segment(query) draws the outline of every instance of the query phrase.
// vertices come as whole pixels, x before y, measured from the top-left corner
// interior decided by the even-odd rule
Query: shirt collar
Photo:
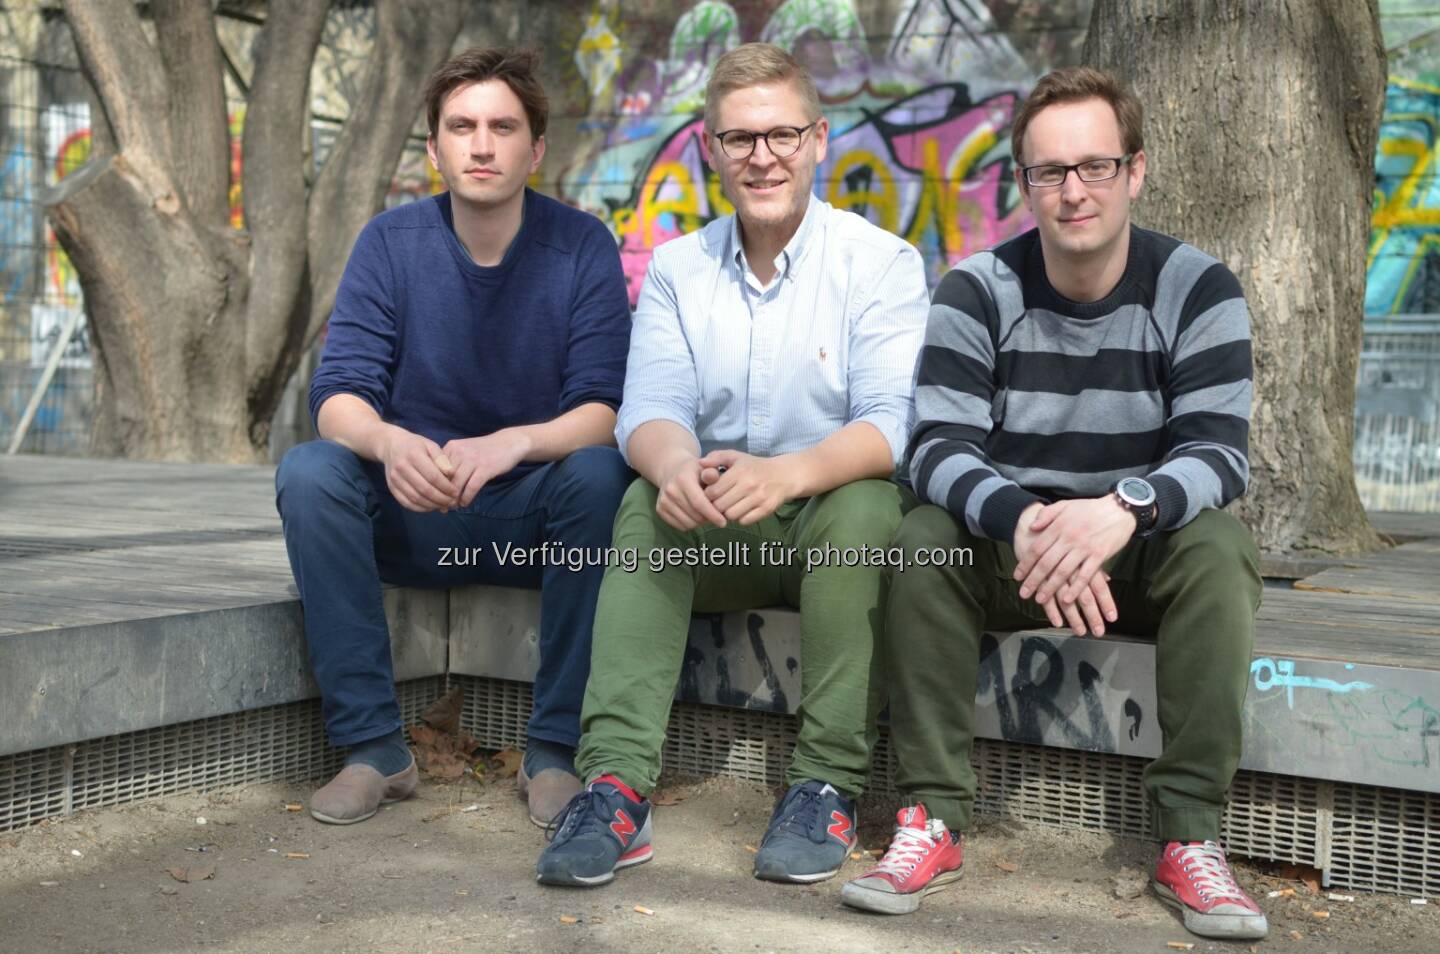
[[[827,207],[813,192],[809,196],[806,212],[799,227],[779,255],[778,279],[795,280],[799,265],[813,242],[810,241]],[[729,230],[730,257],[743,277],[747,265],[740,233],[738,214],[732,214]]]

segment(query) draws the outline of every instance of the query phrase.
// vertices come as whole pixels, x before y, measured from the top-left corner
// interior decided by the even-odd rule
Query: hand
[[[719,450],[699,459],[706,496],[727,520],[736,522],[743,526],[753,525],[771,514],[783,503],[795,498],[798,494],[795,475],[786,457],[762,458],[732,450]]]
[[[707,522],[721,528],[725,526],[725,518],[707,497],[701,483],[702,466],[698,458],[687,456],[679,461],[661,480],[658,488],[659,494],[656,509],[658,515],[669,525],[679,530],[690,531]]]
[[[469,506],[486,483],[495,477],[508,472],[523,461],[530,448],[530,442],[520,433],[510,430],[501,430],[486,436],[451,440],[443,448],[444,456],[454,463],[453,482],[458,491],[458,506]]]
[[[398,502],[407,509],[417,512],[444,511],[456,505],[458,490],[452,479],[455,469],[435,441],[391,425],[379,449],[379,460],[384,466],[387,485]]]
[[[1055,627],[1067,626],[1079,637],[1090,633],[1103,637],[1106,620],[1113,622],[1119,617],[1108,585],[1109,577],[1100,568],[1103,562],[1124,548],[1134,533],[1135,517],[1111,497],[1064,501],[1047,506],[1033,504],[1022,513],[1014,537],[1018,563],[1014,578],[1021,581],[1021,598],[1034,597]]]

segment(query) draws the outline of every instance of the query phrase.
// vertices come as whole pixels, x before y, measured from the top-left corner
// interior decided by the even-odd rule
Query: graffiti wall
[[[585,109],[571,127],[577,139],[554,183],[561,197],[602,217],[617,235],[633,302],[654,247],[732,211],[700,152],[704,84],[716,59],[742,42],[761,39],[790,49],[814,73],[832,131],[829,153],[816,177],[818,196],[907,238],[923,252],[933,281],[958,260],[1030,227],[1008,169],[1008,131],[1016,106],[1038,74],[1073,61],[1089,4],[989,4],[951,0],[858,3],[854,0],[787,0],[777,3],[690,2],[677,13],[658,4],[594,0],[565,61]],[[1039,32],[1053,37],[1047,46],[1012,40]]]

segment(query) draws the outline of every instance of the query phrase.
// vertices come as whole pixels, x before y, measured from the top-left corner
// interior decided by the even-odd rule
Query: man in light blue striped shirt
[[[922,262],[915,248],[853,214],[835,209],[811,195],[816,168],[826,154],[828,130],[811,77],[787,52],[766,44],[746,44],[720,58],[708,85],[702,150],[736,212],[656,250],[640,295],[616,433],[621,452],[642,477],[631,486],[617,516],[614,547],[640,554],[639,570],[610,567],[601,588],[576,767],[589,785],[555,821],[555,836],[539,860],[536,876],[544,883],[591,886],[613,880],[615,869],[650,860],[649,805],[692,612],[721,612],[786,603],[801,611],[803,661],[799,735],[787,783],[756,857],[757,878],[808,883],[833,876],[856,840],[854,798],[865,785],[883,690],[875,648],[883,612],[887,544],[915,498],[889,478],[903,455],[912,408],[912,378],[929,307]]]

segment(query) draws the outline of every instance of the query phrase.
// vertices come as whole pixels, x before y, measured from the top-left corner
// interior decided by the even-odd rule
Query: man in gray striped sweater
[[[1254,540],[1238,521],[1219,509],[1245,491],[1252,382],[1248,311],[1237,280],[1223,264],[1179,240],[1132,225],[1129,210],[1145,178],[1141,106],[1111,75],[1081,67],[1044,76],[1016,116],[1012,144],[1017,179],[1037,228],[962,263],[945,277],[933,298],[918,375],[908,474],[923,505],[907,515],[897,536],[908,562],[893,577],[886,632],[897,784],[908,799],[891,849],[875,870],[845,886],[841,897],[850,905],[894,914],[916,909],[923,894],[959,877],[976,784],[970,758],[981,632],[1048,624],[1097,637],[1110,627],[1156,639],[1158,711],[1165,747],[1143,778],[1162,848],[1152,885],[1198,935],[1233,938],[1263,937],[1267,919],[1235,881],[1218,843],[1225,796],[1241,753],[1241,718],[1261,584]],[[929,555],[969,551],[970,565]]]

